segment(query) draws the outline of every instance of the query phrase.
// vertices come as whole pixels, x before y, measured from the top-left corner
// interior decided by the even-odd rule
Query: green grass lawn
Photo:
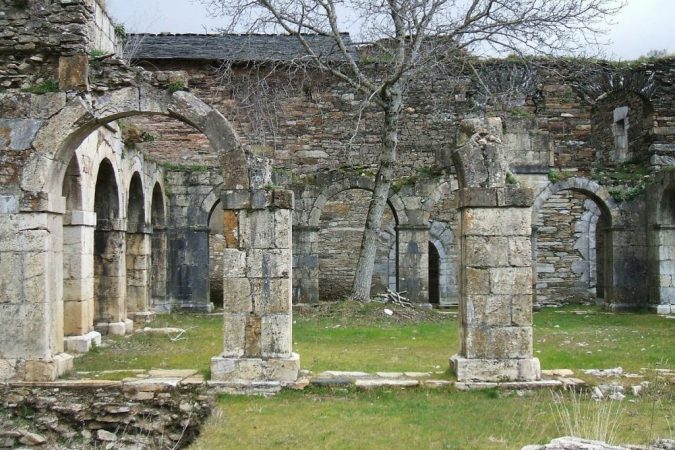
[[[453,389],[428,389],[358,391],[350,389],[309,388],[303,391],[285,391],[273,398],[223,396],[194,448],[368,448],[515,449],[527,444],[547,442],[568,432],[556,422],[555,404],[549,391],[528,392],[522,396],[494,391],[460,392]],[[325,370],[397,371],[446,371],[448,358],[458,350],[458,324],[455,315],[424,312],[419,320],[408,320],[396,312],[392,318],[383,313],[383,305],[357,305],[344,303],[296,314],[294,318],[294,350],[300,353],[302,368],[317,372]],[[576,308],[548,309],[534,314],[534,350],[544,369],[571,368],[581,375],[581,369],[622,367],[627,371],[637,372],[642,368],[673,368],[675,360],[675,320],[648,314],[610,314],[586,306],[580,314]],[[171,341],[172,336],[140,334],[108,340],[106,347],[76,359],[75,370],[96,371],[115,369],[194,368],[207,374],[211,357],[219,353],[222,345],[222,318],[216,315],[173,314],[158,317],[152,326],[180,327],[187,330],[180,340]],[[644,444],[656,437],[674,437],[675,423],[673,403],[675,392],[672,381],[655,379],[644,397],[626,399],[612,421],[618,424],[615,442]],[[584,398],[575,402],[590,409],[583,420],[589,423],[601,404]],[[627,387],[640,381],[622,378],[621,382]],[[567,395],[562,403],[575,403]]]
[[[387,389],[360,391],[341,389],[312,388],[301,392],[285,391],[273,398],[224,396],[220,398],[216,411],[208,421],[193,449],[238,448],[312,449],[317,448],[346,449],[519,449],[524,445],[549,442],[552,438],[569,434],[557,422],[551,393],[545,390],[526,392],[524,396],[488,391],[459,392],[450,389],[436,390],[417,389],[411,390]],[[619,411],[610,419],[619,423],[616,441],[645,444],[657,437],[673,437],[672,420],[672,392],[669,399],[649,398],[633,403],[623,402]],[[583,405],[591,408],[591,412],[580,417],[591,422],[595,416],[592,411],[598,411],[595,401],[582,400]]]
[[[338,304],[327,314],[295,314],[293,332],[294,350],[300,354],[302,367],[315,372],[327,370],[396,371],[440,371],[448,369],[448,358],[458,350],[458,325],[455,315],[426,313],[421,322],[407,321],[400,322],[384,314],[382,305],[372,304],[354,309],[352,305]],[[661,364],[675,365],[675,320],[649,314],[610,314],[587,308],[587,312],[581,314],[569,309],[546,309],[534,314],[534,350],[544,369],[565,368],[572,369],[622,367],[627,370],[637,370],[643,367],[656,367]],[[222,319],[219,315],[179,314],[161,315],[152,323],[152,327],[179,327],[187,330],[179,340],[171,341],[171,335],[136,334],[130,337],[119,337],[107,340],[107,347],[77,358],[75,366],[76,371],[93,371],[111,369],[192,368],[207,373],[211,357],[222,351]]]

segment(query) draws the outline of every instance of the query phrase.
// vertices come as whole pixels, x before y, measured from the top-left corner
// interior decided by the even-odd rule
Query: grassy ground
[[[507,396],[495,391],[460,392],[451,390],[390,390],[358,391],[326,388],[299,392],[286,391],[271,399],[225,396],[220,399],[216,412],[209,420],[193,449],[234,448],[269,448],[392,449],[519,449],[524,445],[549,442],[553,438],[568,434],[567,430],[557,424],[555,408],[549,391],[528,392],[522,397],[514,393]],[[621,411],[610,415],[610,420],[619,426],[615,441],[645,444],[658,436],[674,436],[665,417],[672,419],[672,393],[669,401],[655,397],[634,403],[623,402]],[[579,418],[585,421],[592,421],[598,410],[596,403],[583,399],[582,404],[591,408],[590,413]]]
[[[294,314],[294,350],[301,354],[302,368],[315,371],[327,370],[398,371],[434,371],[447,369],[449,357],[457,351],[458,327],[456,315],[425,310],[410,318],[408,310],[397,310],[392,317],[384,314],[382,304],[359,307],[344,303],[330,307],[309,308]],[[534,314],[534,349],[544,368],[604,368],[620,366],[627,370],[675,363],[675,320],[649,314],[610,314],[588,308],[580,313],[573,309],[548,309]],[[136,334],[131,337],[120,337],[107,341],[107,347],[78,358],[75,365],[76,371],[95,371],[111,369],[192,368],[208,373],[210,359],[222,350],[222,317],[215,315],[191,314],[172,314],[158,317],[151,327],[180,327],[187,330],[178,340],[172,341],[173,335]]]
[[[194,448],[411,448],[470,449],[519,448],[527,444],[548,442],[552,438],[570,433],[557,419],[556,405],[550,392],[540,391],[521,395],[496,392],[459,392],[452,389],[428,390],[424,389],[357,391],[349,389],[310,388],[300,392],[286,391],[271,399],[223,396]],[[444,371],[448,366],[448,359],[457,349],[458,328],[456,314],[424,311],[396,310],[392,316],[384,314],[382,305],[357,306],[343,303],[331,306],[309,307],[297,311],[294,317],[294,350],[300,352],[302,367],[316,372],[326,370],[401,371]],[[642,368],[673,367],[675,359],[675,320],[648,314],[608,314],[594,308],[546,310],[534,314],[535,351],[544,368],[569,368],[573,369],[622,367],[627,371],[637,372]],[[76,371],[96,371],[114,369],[195,368],[208,374],[209,360],[221,350],[222,317],[214,315],[173,314],[159,317],[151,326],[181,327],[187,330],[178,340],[171,340],[175,335],[137,335],[113,339],[103,348],[77,359]],[[619,412],[599,411],[605,402],[596,403],[585,397],[574,400],[567,395],[562,400],[563,405],[587,408],[587,412],[577,414],[583,422],[593,423],[593,416],[603,416],[617,425],[615,442],[644,444],[656,437],[674,437],[675,423],[672,406],[675,399],[675,388],[671,381],[654,379],[643,397],[623,401]],[[621,378],[627,388],[641,380]]]

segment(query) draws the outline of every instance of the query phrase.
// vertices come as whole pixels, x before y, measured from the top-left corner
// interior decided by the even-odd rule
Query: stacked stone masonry
[[[143,55],[134,69],[118,58],[93,56],[117,47],[115,30],[99,2],[92,0],[51,0],[43,3],[0,0],[0,260],[3,276],[0,305],[0,379],[53,379],[73,363],[65,350],[88,349],[103,334],[126,334],[138,323],[175,308],[210,311],[215,303],[224,307],[223,352],[212,359],[213,379],[228,383],[256,380],[291,382],[298,373],[299,359],[291,347],[292,303],[312,303],[347,293],[376,168],[382,114],[375,107],[359,108],[363,101],[343,83],[316,71],[297,79],[280,69],[267,77],[264,93],[253,84],[269,66],[235,63],[228,79],[218,72],[222,60]],[[532,356],[531,312],[534,295],[541,304],[597,299],[610,309],[645,308],[664,314],[672,313],[675,296],[673,261],[675,132],[672,58],[632,66],[549,60],[522,67],[513,61],[481,61],[479,83],[474,72],[429,73],[409,86],[401,128],[398,161],[376,263],[374,293],[387,288],[403,291],[416,304],[460,305],[461,347],[453,362],[460,380],[537,380],[539,363]],[[632,166],[646,172],[640,180],[633,177],[623,198],[615,192]],[[505,95],[489,95],[488,87],[521,86]],[[363,69],[377,73],[380,64],[363,62]],[[174,35],[156,37],[169,49]],[[195,37],[207,46],[210,36]]]

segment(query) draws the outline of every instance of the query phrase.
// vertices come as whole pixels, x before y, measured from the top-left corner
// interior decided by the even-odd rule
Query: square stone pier
[[[460,289],[460,351],[450,359],[451,366],[460,382],[469,381],[501,382],[506,381],[535,381],[540,379],[540,366],[537,358],[533,358],[532,315],[532,279],[531,218],[532,190],[515,187],[499,187],[495,188],[463,188],[460,193],[461,278]]]
[[[225,239],[224,262],[224,349],[222,354],[211,359],[211,381],[239,384],[250,384],[264,382],[292,383],[297,379],[300,366],[299,356],[292,352],[292,257],[291,253],[293,192],[285,190],[229,190],[222,193],[222,203],[225,210],[224,221]]]

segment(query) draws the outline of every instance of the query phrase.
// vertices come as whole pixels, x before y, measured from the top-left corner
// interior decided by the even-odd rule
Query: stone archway
[[[359,190],[372,192],[374,188],[374,182],[371,178],[364,176],[337,174],[330,174],[308,207],[299,212],[301,218],[297,219],[300,223],[294,226],[293,237],[294,268],[293,289],[293,298],[296,303],[315,303],[319,301],[319,266],[320,262],[319,253],[319,224],[324,210],[328,201],[343,192],[351,190]],[[397,237],[400,233],[398,232],[408,226],[408,215],[402,200],[397,193],[390,192],[388,203],[396,225],[394,232]],[[400,239],[394,239],[394,261],[398,261]],[[400,279],[401,267],[395,262],[394,273],[400,274],[395,278]],[[382,282],[390,287],[392,282]],[[392,259],[387,256],[387,264]],[[399,285],[400,290],[407,289]]]
[[[535,294],[544,292],[543,284],[548,287],[546,274],[550,272],[566,295],[573,295],[577,291],[584,295],[582,290],[594,289],[596,297],[607,303],[611,303],[613,294],[612,243],[612,226],[617,223],[618,207],[605,188],[591,180],[579,177],[573,177],[547,186],[534,201],[532,212],[533,290]],[[575,234],[565,239],[555,235],[549,238],[548,234],[559,233],[558,227],[545,227],[542,231],[536,226],[542,215],[542,210],[550,199],[557,198],[567,192],[580,194],[586,201],[569,199],[583,209],[578,212],[578,221],[561,231]],[[545,262],[538,253],[539,241],[543,232],[547,240],[553,239],[554,243],[560,241],[560,245],[569,244],[564,248],[555,247],[550,251],[555,251],[554,263]],[[555,277],[555,272],[561,264],[569,264],[563,268],[568,277]],[[563,253],[571,255],[564,260],[560,257]],[[554,292],[553,297],[558,299],[562,294]],[[544,296],[536,300],[546,303]],[[567,208],[565,217],[571,217]]]
[[[140,174],[135,170],[128,186],[127,203],[126,246],[127,314],[130,319],[141,323],[149,321],[152,315],[150,311],[150,296],[149,287],[151,231],[149,224],[146,220],[145,203],[145,193]]]
[[[3,295],[13,295],[10,301],[0,301],[2,308],[0,323],[6,337],[1,344],[0,379],[52,379],[62,371],[57,354],[63,347],[63,254],[62,250],[63,220],[66,206],[62,196],[67,171],[76,149],[98,127],[124,117],[142,114],[161,114],[175,118],[196,128],[206,135],[220,159],[224,188],[250,193],[249,188],[258,186],[258,177],[251,186],[248,162],[234,130],[220,113],[187,92],[170,93],[141,82],[138,86],[111,90],[102,95],[78,95],[66,101],[65,95],[59,96],[65,106],[55,108],[48,118],[39,117],[31,121],[32,126],[20,143],[25,159],[17,169],[16,186],[5,186],[13,193],[3,198],[3,210],[2,223],[7,234],[3,234],[3,251],[10,251],[41,274],[39,278],[7,280],[13,286]],[[96,255],[103,256],[111,246],[110,233],[123,233],[125,224],[121,222],[120,208],[123,203],[120,197],[116,209],[98,206],[99,219],[95,239]],[[116,332],[126,320],[124,305],[112,300],[95,302],[97,322],[109,332]],[[111,280],[116,275],[123,281],[122,273],[117,270],[107,271],[100,269],[99,283]],[[122,298],[127,284],[122,282],[119,289],[107,289],[116,298]],[[112,170],[104,164],[101,174],[107,179]],[[243,271],[248,261],[244,259],[236,261]],[[105,192],[102,182],[97,191]],[[123,239],[117,244],[124,245]]]

